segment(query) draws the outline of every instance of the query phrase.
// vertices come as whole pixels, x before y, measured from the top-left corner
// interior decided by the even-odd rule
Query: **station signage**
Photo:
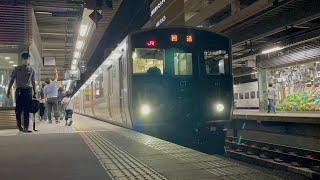
[[[153,27],[166,26],[174,25],[177,26],[183,26],[185,22],[184,19],[184,0],[155,0],[150,6],[150,11],[151,9],[150,15],[149,26]]]
[[[153,16],[161,7],[166,1],[164,0],[160,0],[160,2],[158,2],[158,3],[152,10],[150,16]]]

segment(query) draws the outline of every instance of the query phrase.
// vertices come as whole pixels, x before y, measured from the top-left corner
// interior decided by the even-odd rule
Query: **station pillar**
[[[259,103],[259,110],[260,112],[264,112],[267,111],[267,97],[265,93],[266,93],[267,85],[268,85],[268,81],[267,77],[269,77],[269,75],[270,71],[266,69],[259,69],[258,74],[258,85]]]

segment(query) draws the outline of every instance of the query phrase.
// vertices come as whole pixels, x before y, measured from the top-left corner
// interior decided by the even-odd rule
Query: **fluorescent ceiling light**
[[[42,14],[51,15],[53,14],[50,12],[49,12],[38,11],[34,13],[38,14]]]
[[[76,46],[77,49],[81,49],[83,46],[84,42],[82,41],[77,41]]]
[[[79,33],[81,37],[85,36],[87,33],[88,26],[86,25],[82,25],[81,24]]]
[[[9,57],[5,57],[6,60],[12,59]]]
[[[80,56],[80,52],[76,51],[75,53],[74,51],[74,58],[79,58]]]
[[[13,61],[9,61],[10,64],[13,64],[15,62]]]
[[[283,49],[283,47],[276,47],[266,50],[262,51],[262,54],[265,54],[277,51]]]
[[[16,67],[18,65],[14,64],[13,67]]]

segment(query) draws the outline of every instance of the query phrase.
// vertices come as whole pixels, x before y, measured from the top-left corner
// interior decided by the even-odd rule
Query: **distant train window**
[[[255,91],[251,91],[250,94],[251,98],[250,96],[251,99],[255,99]]]
[[[207,75],[216,75],[223,74],[225,73],[224,66],[224,61],[227,57],[227,55],[226,51],[222,50],[219,50],[215,51],[204,51],[204,56],[206,72]]]
[[[238,99],[238,93],[234,93],[234,99]]]
[[[244,99],[243,93],[239,93],[239,99]]]
[[[245,99],[249,99],[249,92],[245,92]]]
[[[257,91],[257,98],[259,98],[259,91]]]
[[[96,98],[104,97],[102,96],[104,96],[103,87],[103,75],[102,73],[96,78],[95,82],[95,86],[96,94],[95,92]]]
[[[177,75],[192,75],[192,53],[174,53],[174,74]]]
[[[133,74],[144,74],[148,73],[148,70],[151,69],[158,69],[163,75],[164,65],[164,58],[165,50],[163,49],[159,49],[141,48],[136,48],[134,51],[132,56],[133,60]]]

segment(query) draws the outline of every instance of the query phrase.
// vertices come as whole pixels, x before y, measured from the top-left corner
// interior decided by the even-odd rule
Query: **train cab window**
[[[245,99],[249,99],[249,92],[245,92]]]
[[[177,75],[192,75],[192,53],[174,53],[174,74]]]
[[[222,50],[218,50],[216,51],[204,51],[205,69],[207,75],[216,75],[223,74],[225,73],[225,69],[224,63],[228,56],[227,55],[226,51]]]
[[[251,99],[255,99],[255,91],[251,91],[250,94],[251,98],[250,96]]]
[[[243,93],[239,93],[239,99],[244,99]]]
[[[238,98],[238,93],[234,93],[234,99],[237,100]]]
[[[146,48],[135,48],[132,55],[133,61],[133,74],[147,74],[149,69],[156,69],[161,72],[161,75],[163,75],[164,65],[165,51],[164,49]]]

